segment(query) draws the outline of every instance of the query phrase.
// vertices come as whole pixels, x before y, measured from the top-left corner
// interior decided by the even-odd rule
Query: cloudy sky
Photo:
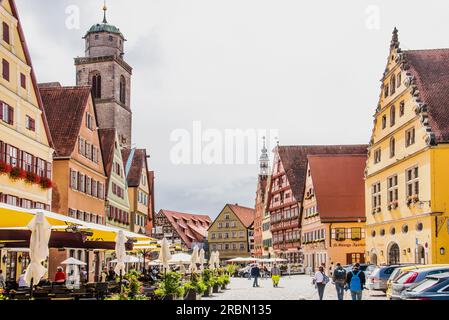
[[[133,141],[138,146],[148,148],[151,154],[150,165],[156,173],[156,209],[168,209],[217,215],[225,203],[237,203],[248,206],[254,206],[258,167],[254,164],[214,165],[199,164],[175,165],[169,154],[177,144],[169,138],[175,130],[182,129],[193,134],[193,121],[200,121],[204,130],[213,129],[216,135],[224,135],[225,129],[277,129],[281,144],[336,144],[365,143],[369,141],[373,114],[379,95],[380,79],[384,69],[393,27],[397,26],[400,32],[401,47],[405,49],[449,47],[449,38],[444,31],[449,30],[449,2],[437,0],[421,1],[400,0],[390,1],[362,0],[328,1],[268,0],[108,0],[108,21],[120,28],[127,39],[125,60],[134,68],[132,88],[132,108],[134,115]],[[102,0],[16,0],[39,82],[59,81],[65,85],[73,85],[75,80],[74,57],[83,56],[84,43],[82,37],[91,25],[102,20]],[[270,136],[271,148],[276,137]]]

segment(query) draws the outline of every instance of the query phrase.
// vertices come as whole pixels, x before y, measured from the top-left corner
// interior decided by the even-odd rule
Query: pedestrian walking
[[[329,278],[327,276],[324,271],[325,269],[321,266],[320,266],[318,271],[315,274],[313,281],[314,285],[315,285],[318,292],[319,298],[319,300],[323,300],[325,287],[328,282],[329,282]]]
[[[360,265],[361,264],[357,263],[353,266],[353,270],[347,274],[347,277],[346,282],[349,289],[351,293],[352,299],[353,300],[362,300],[362,295],[366,280],[365,274],[364,272],[360,270]]]
[[[260,276],[260,269],[258,265],[256,264],[251,270],[251,277],[253,277],[254,278],[253,287],[259,287],[258,280],[258,279]]]
[[[337,263],[335,268],[333,271],[332,278],[336,288],[338,300],[344,300],[344,293],[346,284],[346,280],[347,276],[346,271],[341,265],[340,263]]]
[[[278,287],[279,282],[281,277],[281,272],[280,267],[279,269],[275,263],[271,270],[271,274],[273,285],[273,287]]]

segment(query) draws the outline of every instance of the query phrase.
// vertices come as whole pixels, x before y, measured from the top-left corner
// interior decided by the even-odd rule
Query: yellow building
[[[250,257],[254,244],[253,230],[254,225],[255,209],[244,207],[237,205],[233,205],[227,204],[209,228],[208,232],[209,252],[214,251],[219,251],[221,260],[226,260],[238,257]]]
[[[387,65],[382,80],[382,90],[378,107],[376,112],[365,175],[367,230],[366,253],[370,261],[376,264],[406,262],[433,263],[449,263],[449,227],[447,207],[449,203],[449,114],[448,100],[449,96],[449,49],[401,51],[399,44],[397,29],[393,33]]]
[[[52,198],[51,186],[53,149],[31,61],[14,0],[1,1],[0,8],[0,62],[1,66],[0,83],[0,201],[7,204],[27,208],[33,208],[50,209]],[[18,253],[13,250],[1,250],[0,267],[4,272],[7,280],[17,278],[18,273],[28,265],[29,258],[27,253]]]

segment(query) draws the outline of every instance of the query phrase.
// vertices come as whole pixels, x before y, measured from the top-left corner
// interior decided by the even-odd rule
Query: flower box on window
[[[12,170],[12,166],[3,161],[0,161],[0,174],[9,174]]]
[[[10,178],[14,180],[25,179],[27,174],[26,171],[18,167],[13,167],[11,171],[9,173]]]

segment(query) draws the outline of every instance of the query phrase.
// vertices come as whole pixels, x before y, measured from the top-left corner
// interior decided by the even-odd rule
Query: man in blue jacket
[[[258,265],[256,264],[252,267],[251,272],[251,277],[253,277],[254,278],[253,287],[259,287],[258,280],[258,279],[260,276],[260,269]]]

